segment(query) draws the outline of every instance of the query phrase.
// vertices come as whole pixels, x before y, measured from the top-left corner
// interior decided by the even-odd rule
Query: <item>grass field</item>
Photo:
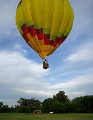
[[[27,114],[13,113],[0,113],[0,120],[93,120],[93,114]]]

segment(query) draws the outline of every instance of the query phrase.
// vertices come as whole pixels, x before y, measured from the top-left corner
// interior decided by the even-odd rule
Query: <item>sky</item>
[[[66,95],[67,95],[69,99],[72,99],[76,97],[87,95],[93,95],[93,0],[69,0],[71,4],[74,11],[74,22],[73,27],[70,34],[66,40],[51,56],[47,57],[47,59],[49,62],[50,68],[46,70],[42,69],[42,64],[43,60],[29,47],[20,35],[16,26],[15,17],[17,4],[19,3],[19,0],[0,0],[0,101],[3,101],[5,105],[6,104],[11,105],[9,106],[16,105],[18,100],[21,98],[29,98],[27,99],[33,98],[38,99],[41,101],[45,100],[43,99],[51,98],[60,91],[64,91]]]

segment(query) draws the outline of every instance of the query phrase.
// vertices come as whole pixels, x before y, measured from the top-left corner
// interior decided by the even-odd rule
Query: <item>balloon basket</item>
[[[47,60],[45,59],[43,63],[43,69],[45,69],[49,68],[49,65]]]

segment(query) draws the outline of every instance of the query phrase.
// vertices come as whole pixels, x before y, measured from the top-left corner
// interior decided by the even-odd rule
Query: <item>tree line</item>
[[[4,105],[3,102],[0,102],[0,113],[9,112],[27,113],[33,113],[34,110],[41,110],[43,114],[44,113],[51,113],[49,112],[58,113],[93,113],[93,95],[89,95],[77,97],[72,100],[69,100],[68,96],[64,94],[66,93],[64,91],[60,91],[55,95],[53,95],[53,98],[48,98],[43,101],[44,102],[40,102],[40,101],[35,99],[35,98],[28,99],[24,98],[19,98],[21,99],[16,102],[19,104],[14,106],[16,107],[9,107],[8,105]]]

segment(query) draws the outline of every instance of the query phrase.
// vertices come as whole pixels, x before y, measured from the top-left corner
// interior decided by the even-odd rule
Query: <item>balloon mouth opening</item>
[[[41,51],[40,53],[39,51],[39,56],[43,59],[45,59],[49,52],[50,51]]]
[[[39,53],[39,56],[43,59],[45,59],[46,55],[45,55],[41,53]]]

